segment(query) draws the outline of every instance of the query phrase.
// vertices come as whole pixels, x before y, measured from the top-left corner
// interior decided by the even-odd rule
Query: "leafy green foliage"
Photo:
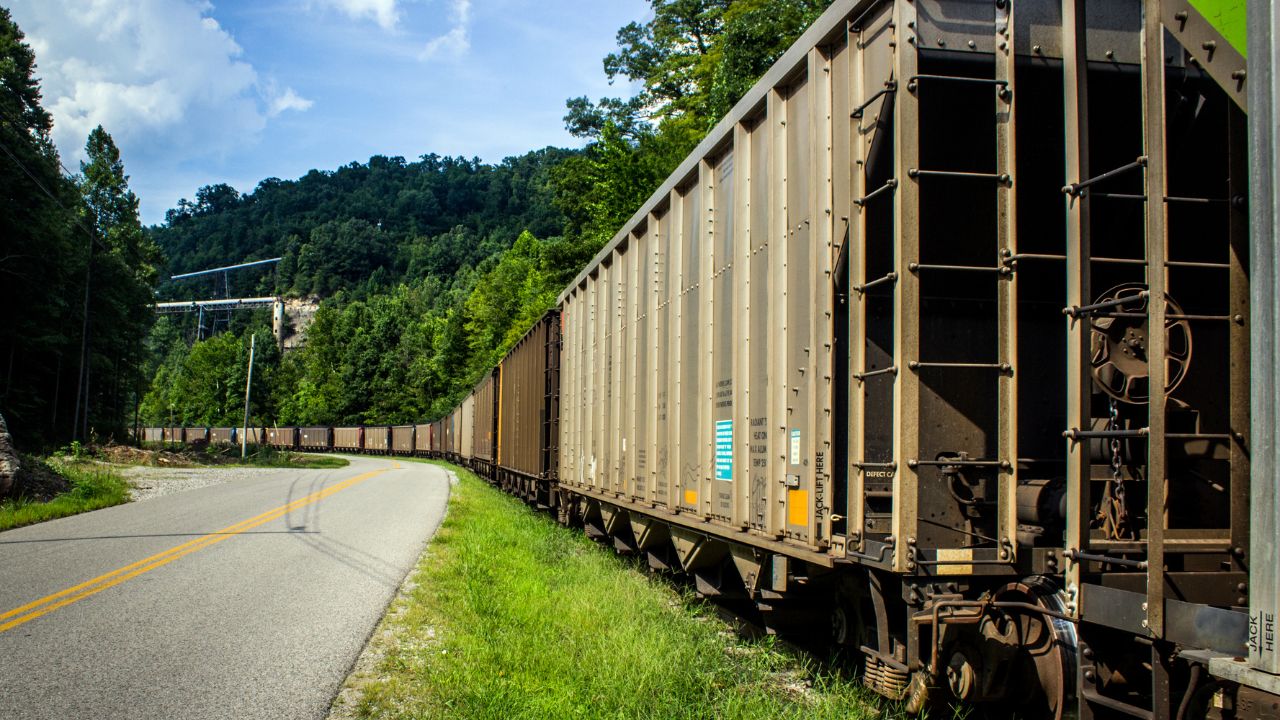
[[[189,426],[239,426],[243,420],[244,402],[251,338],[254,333],[258,337],[254,357],[252,397],[256,399],[250,423],[265,424],[273,416],[262,414],[261,409],[270,407],[269,397],[280,362],[280,354],[269,328],[258,326],[241,335],[226,333],[192,345],[189,349],[181,342],[173,343],[165,360],[159,367],[151,388],[142,401],[141,413],[148,422]]]
[[[232,295],[287,294],[330,296],[340,290],[357,291],[361,296],[426,276],[447,277],[510,246],[523,230],[545,237],[559,232],[564,218],[552,202],[551,169],[574,151],[547,148],[489,166],[478,161],[427,154],[414,163],[399,157],[373,156],[367,164],[351,163],[332,172],[314,170],[297,180],[264,179],[253,192],[243,195],[223,184],[199,189],[194,202],[185,200],[167,213],[166,224],[149,231],[170,257],[169,271],[176,274],[271,257],[284,258],[274,274],[249,273],[231,276]],[[208,291],[196,281],[164,284],[161,295],[183,299]]]
[[[146,355],[142,344],[151,323],[150,301],[159,253],[144,235],[138,220],[136,196],[130,191],[120,156],[109,134],[99,126],[89,136],[80,177],[66,178],[50,136],[52,118],[40,105],[40,86],[34,74],[35,56],[7,9],[0,7],[0,196],[6,199],[0,206],[0,303],[6,318],[0,325],[0,408],[20,444],[50,445],[71,438],[79,397],[87,397],[88,419],[81,425],[103,435],[120,434],[130,421]],[[88,288],[88,321],[85,316],[86,283]],[[87,338],[87,349],[82,354],[82,338]]]

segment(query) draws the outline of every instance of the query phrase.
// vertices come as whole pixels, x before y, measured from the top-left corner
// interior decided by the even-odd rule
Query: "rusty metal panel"
[[[433,425],[429,424],[419,424],[414,426],[414,452],[417,454],[423,454],[431,451],[431,434]]]
[[[362,444],[363,428],[359,427],[335,427],[333,430],[333,446],[335,450],[352,451],[358,451],[362,449]]]
[[[228,427],[211,428],[209,434],[209,442],[213,445],[231,445],[233,442],[233,438],[236,434],[235,429]]]
[[[502,451],[498,446],[498,421],[501,414],[499,407],[499,393],[495,377],[496,373],[490,373],[478,384],[474,391],[474,416],[472,432],[472,454],[476,459],[492,463]]]
[[[415,442],[414,438],[415,426],[411,425],[393,426],[391,430],[391,449],[397,454],[413,454],[415,447]]]
[[[298,447],[311,450],[326,450],[330,448],[330,428],[317,426],[298,427]]]

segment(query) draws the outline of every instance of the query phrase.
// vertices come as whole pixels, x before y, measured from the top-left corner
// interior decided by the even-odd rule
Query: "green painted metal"
[[[1247,58],[1246,44],[1247,29],[1246,0],[1189,0],[1191,5],[1202,14],[1207,21],[1243,56]]]

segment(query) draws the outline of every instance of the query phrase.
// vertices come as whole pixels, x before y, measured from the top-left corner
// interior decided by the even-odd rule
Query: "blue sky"
[[[415,158],[425,153],[476,156],[490,162],[548,145],[578,146],[562,127],[566,97],[629,94],[629,88],[608,86],[600,60],[615,47],[615,30],[650,13],[646,0],[218,0],[0,0],[9,7],[36,53],[45,104],[55,118],[54,139],[67,167],[76,170],[89,129],[101,123],[117,140],[146,224],[161,222],[165,211],[203,185],[225,182],[246,193],[266,177],[295,178],[313,168],[330,169],[377,154]]]

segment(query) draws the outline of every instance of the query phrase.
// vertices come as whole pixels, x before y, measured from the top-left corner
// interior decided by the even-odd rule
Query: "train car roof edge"
[[[806,61],[809,50],[819,44],[842,26],[846,18],[889,0],[836,0],[791,46],[716,125],[604,247],[566,287],[557,298],[556,304],[561,305],[575,287],[581,284],[630,234],[667,195],[697,168],[698,163],[731,136],[734,127],[755,109],[770,91]]]

